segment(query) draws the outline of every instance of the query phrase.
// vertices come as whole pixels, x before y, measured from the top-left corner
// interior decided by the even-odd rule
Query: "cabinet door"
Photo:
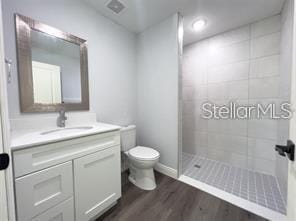
[[[48,210],[42,214],[32,219],[32,221],[74,221],[74,209],[73,198],[71,198],[67,200]]]
[[[69,162],[53,167],[19,178],[15,180],[17,211],[18,221],[25,221],[30,220],[34,217],[42,213],[48,209],[73,196],[73,179],[72,162]]]
[[[78,159],[74,160],[74,172],[75,198],[76,220],[83,221],[89,220],[99,214],[107,208],[119,198],[121,197],[121,189],[120,166],[120,146],[115,146]]]

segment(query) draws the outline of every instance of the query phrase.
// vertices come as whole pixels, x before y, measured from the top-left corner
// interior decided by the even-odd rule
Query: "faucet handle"
[[[65,110],[63,109],[61,109],[58,111],[59,115],[65,115]]]
[[[66,112],[64,104],[63,106],[62,104],[59,108],[59,112],[58,110],[59,115],[57,119],[57,126],[60,127],[65,127],[65,122],[67,119],[66,114],[65,116]]]
[[[59,107],[59,111],[57,111],[61,114],[64,114],[66,112],[66,108],[63,102]]]

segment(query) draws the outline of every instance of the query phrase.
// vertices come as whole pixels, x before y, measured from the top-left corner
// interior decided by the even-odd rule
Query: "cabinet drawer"
[[[117,146],[74,160],[74,168],[75,174],[74,178],[75,192],[76,219],[80,221],[87,221],[101,213],[118,199],[121,195],[120,149],[120,146]]]
[[[44,169],[82,156],[120,144],[120,138],[119,131],[114,131],[116,132],[112,132],[101,134],[93,135],[55,143],[25,149],[16,151],[13,152],[14,171],[15,177],[19,177],[30,173],[36,171]]]
[[[17,211],[17,216],[19,221],[25,221],[29,220],[61,202],[73,196],[73,177],[72,162],[66,162],[66,163],[41,171],[19,178],[15,180],[16,201]]]
[[[42,214],[32,219],[32,221],[74,221],[74,207],[73,198],[71,198],[67,200],[52,208],[48,210]]]

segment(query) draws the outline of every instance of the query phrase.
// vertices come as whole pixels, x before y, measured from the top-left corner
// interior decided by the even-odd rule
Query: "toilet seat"
[[[130,151],[129,149],[129,155],[134,158],[140,160],[153,160],[158,159],[160,155],[159,152],[153,149],[148,147],[138,146],[134,148],[133,147]]]

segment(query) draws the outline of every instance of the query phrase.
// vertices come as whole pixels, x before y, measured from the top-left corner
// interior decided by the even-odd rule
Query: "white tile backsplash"
[[[184,151],[205,156],[212,159],[230,163],[235,166],[261,171],[274,174],[275,162],[275,154],[274,147],[278,132],[277,127],[278,121],[265,118],[259,120],[255,119],[245,120],[207,120],[200,117],[200,106],[206,100],[219,105],[228,105],[230,101],[234,101],[242,105],[256,103],[261,103],[265,104],[271,102],[279,103],[280,99],[280,33],[281,29],[280,22],[280,16],[278,15],[210,38],[186,47],[184,51],[185,63],[184,72],[183,95],[184,100],[183,107],[185,116],[183,124],[184,128],[183,132],[184,136],[183,143]]]
[[[18,118],[14,118],[10,119],[10,130],[12,131],[27,130],[38,130],[57,127],[56,126],[56,122],[58,115],[58,113],[53,113],[45,117],[41,116],[36,116],[32,117],[32,116]],[[67,117],[66,126],[72,126],[97,122],[97,118],[96,113],[88,112],[78,112],[80,113],[72,112],[67,112],[66,115]]]

